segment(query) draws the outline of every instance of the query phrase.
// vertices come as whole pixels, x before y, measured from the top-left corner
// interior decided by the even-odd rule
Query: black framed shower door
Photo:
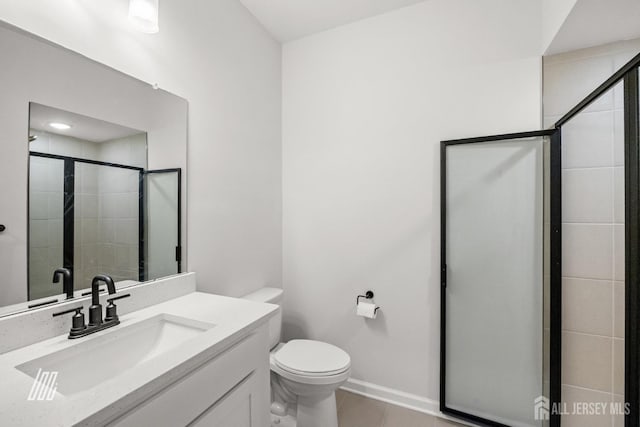
[[[72,283],[76,279],[74,273],[75,245],[75,226],[76,164],[83,164],[116,168],[138,172],[138,234],[137,238],[138,253],[137,280],[142,281],[158,278],[155,274],[150,274],[147,258],[150,251],[148,247],[149,235],[153,232],[157,235],[164,234],[168,227],[175,228],[175,245],[164,252],[170,251],[172,255],[164,257],[163,275],[182,273],[182,232],[181,228],[182,220],[182,168],[173,168],[149,170],[133,166],[40,152],[30,151],[30,156],[63,161],[64,166],[63,189],[62,233],[63,237],[63,267],[69,269],[72,273]],[[148,229],[146,217],[150,214],[147,206],[149,191],[145,186],[151,177],[157,176],[171,177],[173,181],[169,186],[174,188],[165,188],[161,190],[171,193],[169,197],[175,211],[175,224],[162,224],[152,230]],[[173,268],[168,264],[175,263]]]
[[[155,227],[149,224],[148,211],[150,210],[148,198],[154,193],[149,187],[151,181],[156,177],[174,177],[174,182],[170,186],[174,189],[163,188],[163,191],[175,191],[175,211],[176,215],[175,228],[175,247],[174,252],[164,257],[164,264],[170,264],[175,262],[175,269],[177,273],[182,273],[182,231],[181,227],[182,221],[182,172],[181,168],[168,168],[164,169],[146,170],[140,172],[140,187],[139,212],[141,212],[139,228],[140,249],[139,254],[139,280],[143,281],[160,277],[162,276],[149,271],[153,267],[148,261],[150,254],[151,237],[157,234],[165,234],[165,228],[170,224],[164,224],[160,227]],[[174,273],[167,270],[167,274]]]
[[[441,300],[440,409],[443,413],[472,422],[492,426],[507,426],[518,414],[499,414],[473,407],[473,402],[483,390],[472,391],[468,386],[469,396],[457,398],[449,394],[462,394],[460,383],[467,380],[471,364],[485,363],[486,378],[477,378],[481,388],[495,386],[496,379],[495,370],[487,366],[501,363],[500,357],[509,358],[511,344],[490,336],[497,331],[490,331],[478,341],[485,331],[473,330],[472,336],[462,338],[448,325],[465,323],[472,329],[489,318],[495,318],[494,312],[500,309],[500,304],[493,304],[515,289],[519,282],[525,282],[528,278],[516,272],[511,285],[495,295],[488,295],[488,284],[480,272],[491,267],[480,262],[471,278],[461,272],[460,263],[452,267],[450,259],[490,258],[498,270],[511,262],[508,246],[518,247],[521,242],[514,240],[510,243],[502,240],[518,226],[505,224],[496,208],[500,192],[526,192],[524,188],[509,188],[510,163],[528,161],[527,169],[516,174],[528,180],[527,173],[539,174],[532,188],[539,193],[525,196],[527,203],[538,205],[540,215],[534,219],[546,236],[535,237],[536,232],[530,220],[530,238],[537,239],[538,263],[537,280],[528,292],[538,292],[538,302],[543,305],[543,290],[549,293],[549,308],[539,313],[549,312],[549,319],[536,326],[529,325],[529,319],[513,317],[504,323],[507,328],[519,323],[522,330],[534,329],[539,332],[538,341],[540,353],[546,353],[549,360],[539,361],[539,388],[519,401],[521,418],[532,414],[536,396],[547,400],[550,405],[561,400],[561,194],[560,134],[556,129],[445,141],[441,142]],[[483,227],[488,241],[496,241],[506,249],[496,258],[489,247],[475,248],[466,244],[464,240],[473,239],[467,232]],[[498,172],[483,170],[476,176],[472,170],[473,165],[493,162]],[[461,155],[462,174],[452,180],[451,171],[458,166],[452,159]],[[453,209],[466,209],[463,218],[454,218],[453,224],[447,223]],[[547,413],[551,426],[559,426],[559,416]],[[467,253],[458,257],[451,250],[451,244],[462,248]],[[542,364],[549,364],[549,378],[543,378]],[[544,342],[543,323],[549,327],[549,340]],[[548,239],[549,253],[544,254],[545,239]],[[501,390],[506,395],[513,395],[515,390]],[[460,148],[473,150],[465,155],[464,150],[457,154]],[[464,342],[475,341],[465,348]],[[477,177],[485,177],[489,185]],[[546,381],[549,385],[548,390],[543,389]],[[504,360],[505,370],[510,361]],[[513,359],[514,367],[520,362]],[[484,192],[479,185],[490,191]],[[514,371],[505,375],[516,375]],[[463,295],[470,290],[473,294]],[[546,182],[550,188],[544,189]]]
[[[71,270],[71,281],[73,289],[81,289],[76,286],[76,276],[74,272],[75,248],[75,202],[76,190],[75,186],[76,176],[76,164],[83,164],[116,168],[126,170],[136,171],[142,176],[144,169],[139,167],[114,163],[41,152],[30,151],[28,156],[58,160],[64,162],[63,191],[62,232],[63,248],[63,258],[62,267]],[[144,223],[143,211],[139,210],[138,215],[138,222],[141,226]],[[143,238],[138,238],[138,250],[141,251],[143,247]],[[30,286],[28,286],[28,299],[31,300],[30,291]],[[30,272],[28,268],[27,280],[29,284]],[[139,192],[138,198],[142,199],[143,194]],[[28,265],[31,254],[28,254]],[[31,233],[29,229],[28,233],[29,239]]]

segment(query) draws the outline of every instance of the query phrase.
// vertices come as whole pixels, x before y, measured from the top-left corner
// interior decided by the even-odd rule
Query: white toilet
[[[272,426],[287,427],[338,427],[335,397],[335,390],[343,384],[350,376],[350,356],[340,348],[324,342],[309,340],[294,340],[280,344],[282,320],[282,315],[280,311],[269,323],[271,350],[270,362],[271,370]],[[284,290],[276,288],[263,288],[244,297],[244,299],[281,305]]]

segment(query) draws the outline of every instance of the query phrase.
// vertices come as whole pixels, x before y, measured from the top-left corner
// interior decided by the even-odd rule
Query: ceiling
[[[30,120],[29,127],[33,129],[72,137],[87,141],[96,142],[101,142],[133,135],[141,133],[142,131],[133,129],[82,115],[50,107],[35,103],[30,103]],[[57,130],[48,125],[53,122],[63,123],[73,126],[67,130]]]
[[[573,50],[601,45],[617,41],[640,38],[640,0],[578,0],[562,26],[545,53],[548,55],[571,51]]]
[[[240,0],[249,10],[279,42],[285,42],[297,39],[302,37],[396,9],[425,1],[423,0]]]

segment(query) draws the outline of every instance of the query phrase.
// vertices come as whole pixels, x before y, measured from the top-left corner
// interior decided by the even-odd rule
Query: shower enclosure
[[[452,416],[491,426],[538,426],[583,425],[576,411],[582,403],[601,402],[608,412],[588,419],[600,426],[640,426],[640,328],[640,130],[638,69],[640,62],[639,54],[547,130],[441,142],[441,411]],[[585,309],[585,294],[591,304]]]
[[[147,170],[139,167],[30,151],[29,254],[28,300],[33,300],[62,293],[61,283],[52,284],[52,272],[61,267],[69,269],[72,273],[76,290],[89,287],[93,277],[98,274],[110,274],[115,281],[143,281],[181,272],[180,227],[180,189],[181,169]]]
[[[495,425],[535,426],[533,401],[553,398],[549,377],[543,374],[552,363],[553,346],[558,346],[557,336],[551,336],[551,313],[559,314],[558,307],[544,306],[559,299],[550,298],[549,291],[558,289],[558,264],[549,261],[558,260],[561,239],[559,225],[560,205],[558,184],[559,162],[553,162],[559,149],[559,133],[553,130],[442,142],[442,267],[441,402],[443,411],[476,422],[494,421]]]

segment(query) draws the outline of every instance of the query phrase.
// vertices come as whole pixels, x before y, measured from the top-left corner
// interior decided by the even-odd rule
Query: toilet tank
[[[265,303],[269,303],[277,305],[281,307],[283,298],[283,290],[279,288],[265,287],[246,295],[241,298],[248,300]],[[269,320],[269,330],[270,348],[274,348],[279,343],[281,338],[282,316],[282,310],[279,310],[278,313]]]

